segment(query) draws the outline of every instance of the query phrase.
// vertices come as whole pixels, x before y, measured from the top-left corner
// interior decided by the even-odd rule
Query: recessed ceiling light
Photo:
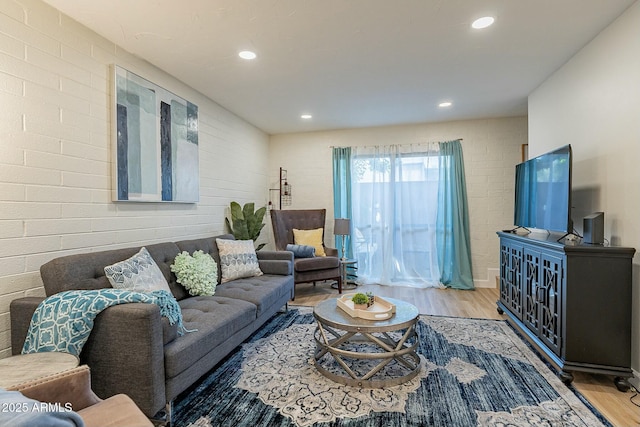
[[[445,102],[441,102],[438,106],[442,108],[446,107],[450,107],[452,104],[452,102],[447,101]]]
[[[312,115],[308,114],[302,114],[300,117],[303,119],[307,119],[307,120],[312,118]]]
[[[473,22],[471,26],[475,29],[481,29],[486,28],[490,26],[494,23],[495,19],[496,18],[489,16],[485,16],[487,17],[482,17],[477,19]]]
[[[241,58],[249,60],[254,59],[256,58],[256,54],[254,52],[250,51],[242,51],[238,54]]]

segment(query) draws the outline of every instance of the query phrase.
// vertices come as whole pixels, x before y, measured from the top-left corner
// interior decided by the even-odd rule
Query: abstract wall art
[[[113,200],[118,201],[155,202],[175,202],[194,203],[199,201],[198,113],[198,107],[190,102],[137,75],[114,64],[113,71],[115,104],[113,108],[114,182]]]

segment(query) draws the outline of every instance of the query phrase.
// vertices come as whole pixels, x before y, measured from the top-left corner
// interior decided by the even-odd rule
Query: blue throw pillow
[[[313,246],[301,245],[291,244],[287,244],[286,250],[294,253],[294,258],[308,258],[315,257],[315,249]]]

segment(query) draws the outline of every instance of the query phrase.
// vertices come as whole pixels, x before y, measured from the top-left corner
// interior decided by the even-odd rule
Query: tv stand
[[[517,230],[522,229],[524,229],[527,233],[531,233],[531,232],[528,228],[521,226],[516,226],[515,228],[502,230],[502,232],[507,233],[516,233],[517,235]]]
[[[500,298],[497,302],[497,312],[507,314],[507,319],[558,371],[562,381],[569,384],[573,379],[572,371],[579,371],[612,375],[617,388],[622,391],[630,389],[627,379],[633,375],[630,365],[631,359],[631,309],[632,287],[632,259],[635,252],[634,248],[596,246],[579,244],[565,245],[556,241],[557,236],[534,234],[524,236],[511,233],[497,232],[500,239]]]

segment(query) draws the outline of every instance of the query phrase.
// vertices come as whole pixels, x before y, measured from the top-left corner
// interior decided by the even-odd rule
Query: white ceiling
[[[332,129],[522,115],[527,113],[527,95],[632,4],[633,0],[235,0],[44,0],[118,45],[164,70],[269,134]],[[495,25],[483,31],[470,28],[471,20],[486,15],[496,16]],[[240,59],[236,53],[245,49],[256,51],[258,58],[250,62]],[[447,109],[438,108],[437,104],[446,99],[454,103]],[[300,120],[301,113],[313,114],[312,120]]]

